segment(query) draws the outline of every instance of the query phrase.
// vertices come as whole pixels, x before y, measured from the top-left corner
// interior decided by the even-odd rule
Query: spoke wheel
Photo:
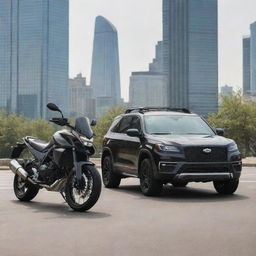
[[[140,177],[140,185],[142,193],[147,196],[156,196],[160,194],[162,190],[163,184],[159,181],[155,179],[154,178],[152,165],[150,160],[148,159],[144,159],[141,164],[140,167],[139,173]]]
[[[102,176],[103,182],[105,186],[105,187],[110,188],[116,188],[120,185],[121,179],[121,177],[114,173],[113,172],[113,164],[112,159],[110,156],[106,156],[103,160],[102,169]]]
[[[39,188],[32,184],[27,181],[25,181],[20,177],[16,174],[14,178],[13,186],[16,197],[21,201],[29,201],[33,199],[37,194],[39,190]]]
[[[101,179],[99,174],[97,170],[94,166],[87,166],[83,168],[82,173],[82,177],[81,184],[77,184],[75,173],[71,173],[71,174],[68,178],[65,189],[65,198],[70,207],[76,211],[85,211],[90,209],[97,201],[100,195],[101,191]]]

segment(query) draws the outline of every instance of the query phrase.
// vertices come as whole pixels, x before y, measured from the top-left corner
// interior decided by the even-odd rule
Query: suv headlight
[[[93,142],[87,138],[82,136],[80,136],[80,138],[84,146],[91,147],[93,146]]]
[[[169,152],[179,153],[180,152],[179,148],[178,148],[175,146],[169,145],[159,144],[155,144],[155,148],[160,151]]]
[[[233,143],[228,146],[228,150],[229,152],[238,151],[238,148],[236,143]]]

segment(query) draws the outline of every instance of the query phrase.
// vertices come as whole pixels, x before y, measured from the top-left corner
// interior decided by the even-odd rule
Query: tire
[[[139,175],[140,177],[140,186],[142,193],[146,196],[155,196],[159,195],[162,191],[163,184],[159,181],[155,179],[154,178],[152,164],[150,160],[148,159],[144,159],[140,165]]]
[[[237,180],[223,181],[215,181],[213,182],[215,190],[220,194],[228,195],[232,194],[237,190],[239,183],[239,179],[235,179]]]
[[[113,164],[112,159],[110,156],[106,156],[103,160],[102,169],[102,175],[103,183],[106,188],[115,188],[119,187],[121,181],[121,177],[114,173],[113,172]]]
[[[76,188],[76,178],[75,173],[70,173],[72,174],[68,177],[67,182],[65,188],[65,192],[66,200],[68,204],[73,210],[81,212],[86,211],[93,207],[98,200],[101,193],[101,179],[99,174],[97,170],[94,166],[85,166],[87,167],[83,167],[82,174],[82,180],[84,183],[84,189],[81,191],[77,189]]]
[[[186,187],[188,183],[189,182],[178,182],[174,181],[173,183],[172,181],[172,185],[175,187]]]
[[[38,193],[39,192],[39,188],[27,181],[25,181],[16,174],[14,178],[13,186],[16,197],[21,201],[31,201]]]

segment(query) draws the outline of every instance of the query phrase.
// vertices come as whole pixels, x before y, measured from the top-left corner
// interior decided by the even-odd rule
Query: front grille
[[[184,148],[186,159],[189,162],[222,162],[227,161],[227,148],[225,147],[188,147]],[[211,152],[209,153],[205,153],[203,150],[207,148],[207,149],[211,149]]]

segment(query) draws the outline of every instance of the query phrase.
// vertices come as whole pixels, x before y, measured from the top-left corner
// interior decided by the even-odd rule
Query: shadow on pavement
[[[189,187],[189,185],[184,188],[174,188],[173,186],[169,185],[164,186],[163,192],[160,196],[156,197],[147,197],[142,194],[138,185],[124,185],[114,190],[122,193],[132,194],[137,195],[140,199],[151,200],[165,201],[182,202],[203,202],[203,201],[207,202],[211,201],[211,202],[215,201],[216,202],[227,201],[244,200],[249,199],[249,197],[237,194],[229,195],[219,195],[214,189],[210,190],[211,189],[197,188]]]
[[[93,211],[93,209],[85,212],[76,212],[71,209],[66,203],[58,203],[38,202],[34,201],[28,202],[22,202],[18,200],[12,200],[11,202],[15,204],[29,208],[34,212],[37,213],[41,212],[42,213],[54,213],[58,215],[53,218],[60,218],[58,217],[65,218],[82,218],[93,219],[110,217],[111,215],[106,213],[98,212]],[[52,216],[47,216],[47,218],[52,218]]]

